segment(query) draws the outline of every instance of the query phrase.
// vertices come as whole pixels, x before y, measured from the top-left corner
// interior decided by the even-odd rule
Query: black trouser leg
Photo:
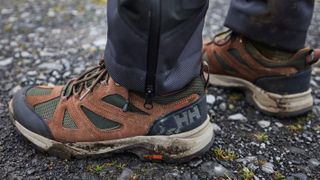
[[[204,22],[204,18],[208,5],[208,0],[108,0],[108,40],[105,55],[105,60],[108,70],[115,81],[131,90],[143,92],[147,89],[152,89],[155,95],[162,94],[183,88],[188,83],[194,78],[200,75],[202,47],[202,33]]]
[[[314,0],[232,0],[227,18],[226,19],[225,25],[234,31],[244,35],[250,39],[267,44],[274,47],[286,50],[293,51],[304,47],[308,28],[310,24],[312,17],[314,6]]]

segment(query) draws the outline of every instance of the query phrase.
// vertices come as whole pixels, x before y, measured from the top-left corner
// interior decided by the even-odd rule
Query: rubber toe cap
[[[35,133],[50,139],[54,139],[53,138],[52,134],[47,124],[40,116],[36,114],[31,106],[27,103],[26,99],[26,95],[27,91],[32,87],[26,87],[17,92],[14,96],[12,102],[12,111],[14,120],[19,122],[20,124],[29,130]]]

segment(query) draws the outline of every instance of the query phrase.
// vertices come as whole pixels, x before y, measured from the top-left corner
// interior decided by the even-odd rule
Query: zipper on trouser
[[[155,89],[156,75],[157,67],[159,52],[160,37],[161,29],[161,0],[150,0],[149,21],[150,21],[149,28],[148,40],[147,61],[147,67],[146,71],[147,71],[146,77],[145,88],[145,102],[144,107],[147,109],[151,109],[153,108],[153,104],[152,100],[155,95]]]

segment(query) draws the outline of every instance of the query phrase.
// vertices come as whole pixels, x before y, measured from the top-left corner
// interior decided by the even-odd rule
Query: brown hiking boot
[[[203,59],[209,64],[210,84],[218,86],[244,89],[248,102],[264,113],[281,117],[288,117],[303,114],[312,109],[313,103],[310,86],[311,70],[311,65],[318,61],[320,55],[320,51],[307,48],[302,49],[286,58],[269,58],[263,55],[255,46],[242,36],[236,34],[231,31],[227,31],[216,36],[213,41],[209,42],[204,45]]]
[[[108,74],[103,61],[99,66],[70,81],[64,86],[49,87],[41,86],[25,88],[16,94],[10,104],[10,110],[14,124],[23,135],[40,149],[67,158],[74,156],[87,156],[108,154],[114,152],[132,152],[142,159],[169,162],[183,162],[200,155],[210,148],[213,141],[213,128],[207,115],[206,102],[203,79],[199,77],[190,82],[184,89],[166,96],[153,98],[153,109],[145,108],[145,99],[139,95],[126,89],[115,82]]]

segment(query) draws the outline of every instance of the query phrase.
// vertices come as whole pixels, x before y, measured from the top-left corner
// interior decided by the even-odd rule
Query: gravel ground
[[[318,179],[320,175],[320,106],[320,68],[315,68],[312,79],[312,84],[316,105],[312,113],[305,116],[284,120],[266,116],[258,112],[244,101],[244,96],[240,92],[211,87],[209,88],[208,103],[210,114],[214,120],[217,138],[210,151],[200,158],[186,164],[178,165],[173,165],[154,163],[145,163],[130,155],[124,154],[102,159],[85,159],[63,160],[41,153],[33,149],[32,145],[16,132],[9,120],[7,107],[7,103],[14,92],[26,85],[35,84],[63,84],[71,77],[77,75],[88,67],[97,63],[97,59],[101,56],[105,42],[106,27],[105,18],[105,8],[103,0],[56,0],[52,1],[30,0],[1,0],[0,11],[0,179],[153,179],[219,179],[223,178],[242,179]],[[227,11],[229,0],[212,0],[204,32],[205,36],[211,35],[223,29],[223,20]],[[320,45],[320,4],[317,9],[308,39],[308,45],[315,47]]]

